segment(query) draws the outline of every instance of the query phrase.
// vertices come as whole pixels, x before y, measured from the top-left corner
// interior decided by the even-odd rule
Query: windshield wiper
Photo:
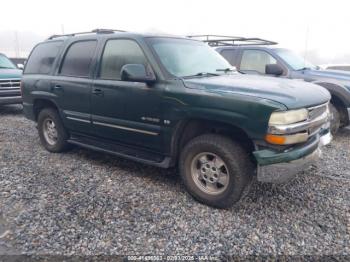
[[[182,78],[187,78],[200,77],[204,77],[215,76],[219,76],[219,74],[206,72],[200,72],[198,73],[193,75],[185,76]]]
[[[311,68],[309,67],[305,67],[295,70],[298,71],[302,71],[307,70],[311,70]]]
[[[227,68],[225,69],[218,69],[215,71],[222,72],[226,72],[224,73],[233,72],[237,72],[243,74],[247,74],[241,71],[236,68]]]
[[[8,67],[0,66],[1,69],[15,69],[11,67]]]
[[[226,68],[224,69],[216,69],[216,71],[221,72],[225,72],[225,73],[229,72],[233,72],[238,71],[232,68]]]

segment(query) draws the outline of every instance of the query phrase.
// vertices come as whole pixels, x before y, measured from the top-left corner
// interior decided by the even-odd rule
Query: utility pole
[[[18,59],[20,56],[20,49],[19,44],[18,33],[19,32],[15,31],[15,46],[14,44],[15,51],[15,55]]]

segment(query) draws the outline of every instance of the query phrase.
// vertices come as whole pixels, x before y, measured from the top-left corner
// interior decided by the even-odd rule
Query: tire
[[[67,141],[69,137],[69,135],[64,126],[60,117],[56,109],[50,108],[45,108],[40,111],[38,118],[38,129],[40,140],[42,144],[48,151],[52,152],[57,153],[65,151],[70,147]],[[50,129],[50,131],[47,130]]]
[[[247,153],[239,144],[224,136],[211,134],[206,134],[195,138],[188,143],[184,148],[181,153],[179,161],[179,168],[181,177],[187,190],[195,199],[204,204],[218,208],[228,208],[240,200],[244,191],[251,182],[254,171],[254,166]],[[219,181],[215,176],[216,172],[220,172]],[[211,178],[215,181],[213,183],[209,182]]]
[[[332,103],[329,104],[330,114],[330,126],[331,134],[334,135],[338,132],[339,129],[341,124],[340,115],[339,111],[337,109]]]

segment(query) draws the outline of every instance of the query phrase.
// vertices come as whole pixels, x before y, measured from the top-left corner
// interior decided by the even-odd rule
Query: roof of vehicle
[[[70,39],[71,37],[78,38],[90,38],[93,36],[97,38],[98,37],[110,37],[111,35],[115,35],[129,37],[158,37],[169,38],[190,39],[185,37],[173,35],[165,34],[150,33],[146,33],[130,32],[121,30],[103,29],[97,29],[87,32],[81,32],[68,34],[58,35],[53,35],[51,36],[46,40],[51,41],[49,40],[66,39]]]

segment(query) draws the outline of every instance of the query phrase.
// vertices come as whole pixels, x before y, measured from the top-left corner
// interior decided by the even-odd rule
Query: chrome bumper
[[[258,181],[262,182],[273,183],[283,183],[289,181],[299,173],[309,167],[317,161],[321,155],[321,147],[322,147],[328,144],[332,141],[332,136],[330,132],[327,133],[320,137],[318,147],[315,151],[308,155],[300,159],[299,159],[285,163],[281,163],[262,166],[258,165],[257,170],[257,177]]]
[[[15,104],[21,104],[22,102],[22,97],[20,96],[3,97],[1,97],[0,95],[0,105]]]

